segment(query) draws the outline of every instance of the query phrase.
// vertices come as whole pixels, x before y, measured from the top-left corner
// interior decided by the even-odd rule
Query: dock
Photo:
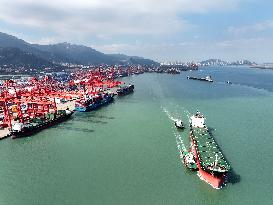
[[[3,128],[5,129],[0,129],[0,140],[7,138],[10,136],[10,132],[8,128]]]
[[[63,113],[67,114],[66,110],[75,111],[76,105],[78,106],[86,107],[88,103],[97,106],[100,102],[104,102],[105,98],[109,96],[113,99],[113,95],[117,95],[117,90],[123,82],[114,80],[116,75],[112,67],[110,69],[106,69],[102,72],[100,67],[90,70],[78,70],[66,80],[63,80],[57,77],[47,75],[38,77],[36,76],[26,79],[8,79],[0,83],[0,140],[10,137],[13,131],[10,131],[13,127],[15,132],[33,127],[37,124],[49,121],[55,118],[56,114]],[[13,124],[18,125],[19,126],[18,130]],[[19,122],[23,124],[17,124]]]

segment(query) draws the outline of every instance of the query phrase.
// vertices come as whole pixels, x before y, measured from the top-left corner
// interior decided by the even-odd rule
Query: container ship
[[[197,111],[197,113],[190,118],[190,135],[191,145],[192,145],[191,149],[195,157],[197,164],[198,171],[198,175],[200,179],[206,182],[214,188],[218,189],[222,188],[225,183],[226,177],[230,169],[230,165],[224,157],[219,147],[205,125],[205,117],[201,113]]]
[[[187,79],[196,80],[202,81],[213,82],[212,78],[210,77],[212,76],[206,76],[205,78],[201,78],[189,76],[187,76]]]
[[[134,85],[129,84],[129,85],[122,86],[118,89],[117,89],[116,93],[117,91],[117,95],[121,96],[126,95],[133,92],[134,90]]]
[[[114,99],[113,94],[111,93],[107,93],[103,94],[99,94],[95,96],[88,98],[90,97],[88,97],[84,99],[77,100],[75,104],[75,110],[81,112],[85,112],[95,110],[101,107],[102,106],[107,104],[113,101]]]
[[[56,113],[50,113],[46,114],[44,118],[34,118],[27,121],[29,122],[23,122],[25,123],[19,122],[15,122],[12,124],[10,133],[12,139],[30,136],[31,135],[40,131],[46,128],[48,128],[64,121],[70,118],[74,112],[73,111],[65,110],[58,110],[58,112]]]

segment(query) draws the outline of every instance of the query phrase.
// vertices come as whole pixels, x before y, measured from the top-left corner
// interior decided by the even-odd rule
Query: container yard
[[[131,75],[133,69],[123,69],[111,67],[109,68],[98,68],[90,70],[84,70],[80,69],[70,73],[64,79],[59,76],[55,77],[50,75],[38,76],[25,78],[2,80],[0,86],[0,140],[8,137],[15,138],[29,136],[43,129],[45,129],[69,119],[75,111],[85,112],[95,110],[113,101],[118,90],[125,89],[120,85],[125,84],[116,80],[116,78]]]

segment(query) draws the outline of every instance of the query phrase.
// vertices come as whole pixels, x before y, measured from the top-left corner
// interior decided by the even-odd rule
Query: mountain
[[[19,49],[20,48],[15,48],[11,47],[3,48],[0,47],[0,65],[16,66],[29,67],[46,67],[53,66],[53,62],[52,64],[51,62],[38,57],[30,53],[25,52]]]
[[[17,38],[13,36],[0,32],[0,47],[5,48],[17,48],[24,52],[29,53],[31,53],[36,56],[44,59],[45,60],[51,61],[50,54],[50,53],[45,52],[36,48],[31,44],[28,43],[23,40]]]
[[[80,45],[75,45],[68,43],[64,42],[66,43],[61,43],[50,45],[32,45],[34,46],[38,49],[49,53],[53,56],[52,60],[58,63],[62,63],[63,62],[67,63],[86,64],[103,64],[101,63],[109,64],[113,64],[117,63],[118,59],[112,57],[103,53],[99,52],[92,48]]]
[[[93,65],[104,64],[130,64],[153,65],[157,65],[158,63],[152,60],[134,56],[129,56],[121,54],[105,54],[94,49],[93,48],[81,45],[76,45],[68,43],[61,43],[49,45],[30,44],[23,40],[17,38],[13,36],[0,32],[0,47],[5,48],[16,48],[28,54],[31,54],[42,60],[56,64],[67,63],[88,65],[93,64]]]
[[[51,45],[39,45],[35,44],[34,47],[42,51],[50,53],[53,58],[51,60],[58,63],[62,63],[63,62],[68,63],[85,64],[83,65],[94,64],[116,64],[123,63],[136,64],[147,65],[158,64],[150,59],[145,59],[141,57],[122,55],[124,54],[105,54],[94,49],[93,48],[81,45],[76,45],[65,42]]]

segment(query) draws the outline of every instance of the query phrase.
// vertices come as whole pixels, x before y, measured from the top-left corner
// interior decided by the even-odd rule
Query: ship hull
[[[221,174],[217,176],[212,174],[212,173],[208,171],[203,169],[201,165],[201,163],[199,157],[197,153],[197,149],[196,142],[193,138],[193,137],[190,133],[190,138],[192,146],[192,151],[196,159],[198,171],[198,175],[200,179],[204,181],[208,184],[212,186],[213,188],[218,189],[222,188],[224,184],[225,180],[225,174]]]
[[[225,179],[225,175],[219,176],[217,177],[212,175],[211,173],[207,172],[204,170],[200,168],[199,169],[198,174],[199,178],[207,183],[213,187],[213,188],[218,189],[222,188],[223,184],[224,186]]]
[[[30,128],[22,130],[23,131],[12,131],[11,134],[11,138],[13,139],[25,137],[32,135],[44,129],[51,127],[64,121],[69,119],[72,116],[73,112],[70,113],[62,116],[61,116],[51,120],[46,121]]]

